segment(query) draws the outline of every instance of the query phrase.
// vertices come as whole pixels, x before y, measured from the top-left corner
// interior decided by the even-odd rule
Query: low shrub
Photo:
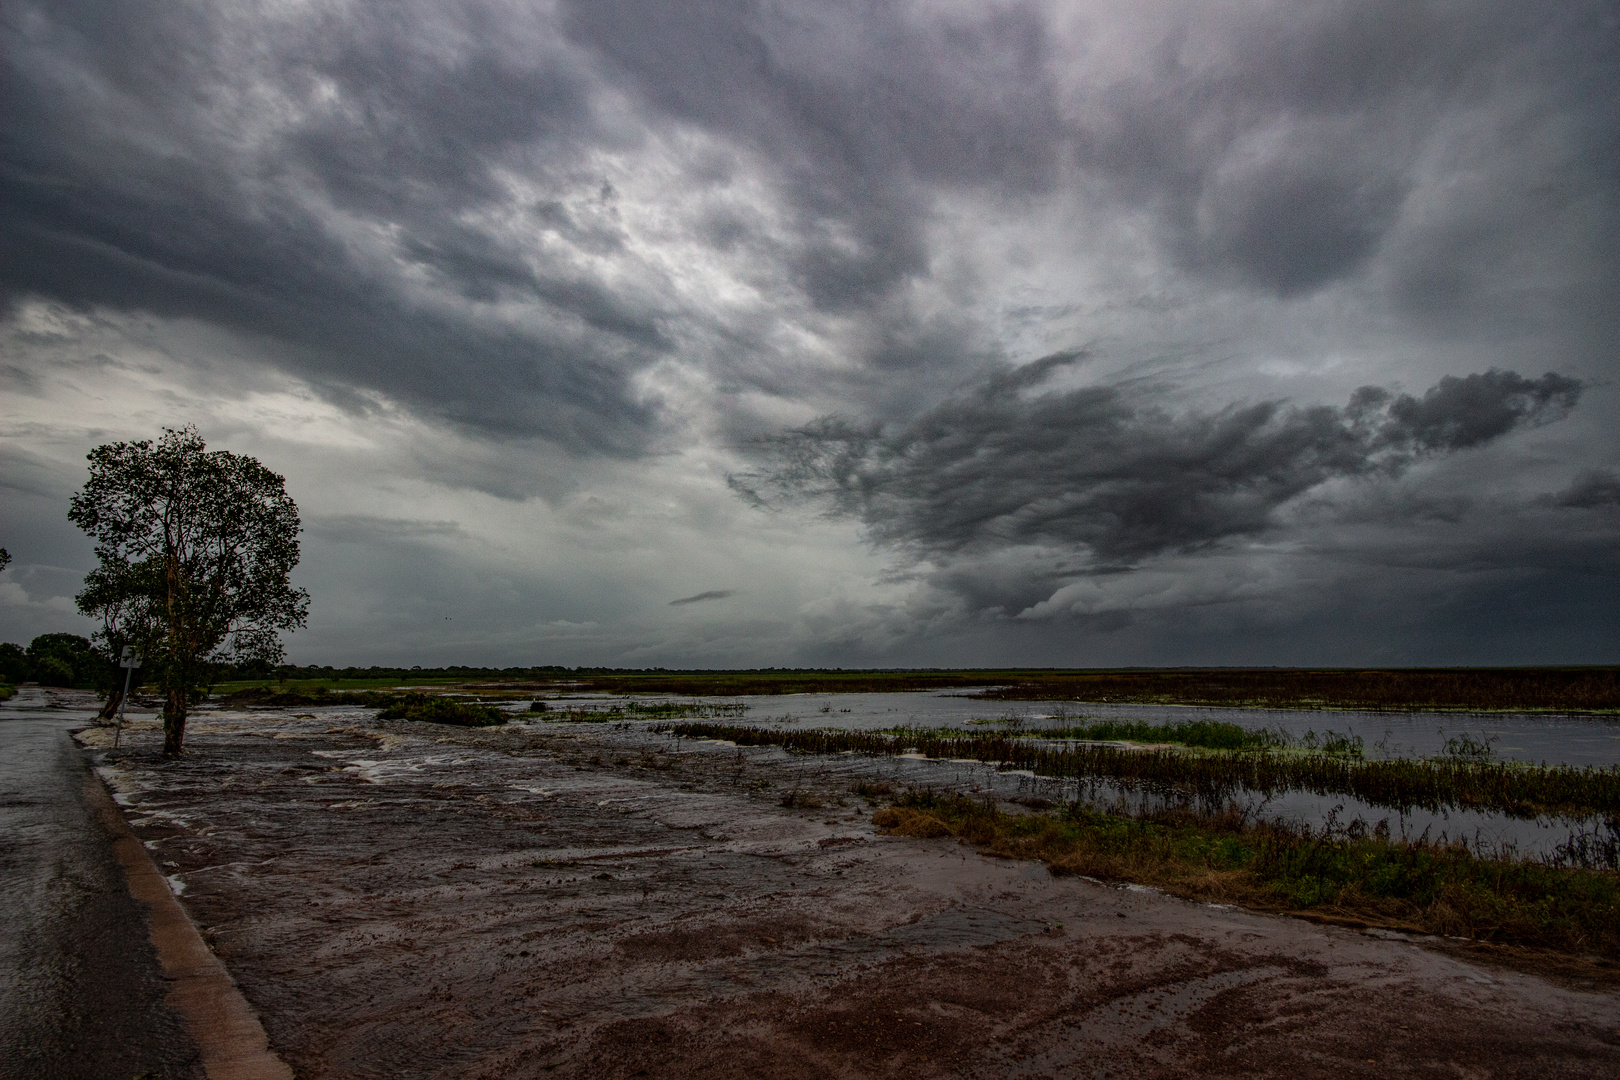
[[[379,713],[377,719],[401,719],[453,725],[478,727],[504,724],[509,719],[504,712],[492,706],[456,700],[447,697],[412,694],[390,705]]]

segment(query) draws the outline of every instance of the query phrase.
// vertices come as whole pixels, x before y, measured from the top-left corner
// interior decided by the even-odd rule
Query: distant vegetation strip
[[[1620,877],[1609,871],[1530,860],[1483,858],[1460,845],[1405,841],[1354,827],[1294,828],[1227,815],[1207,817],[1174,810],[1133,818],[1072,807],[1054,814],[1010,814],[962,796],[906,793],[875,814],[873,822],[890,834],[924,837],[956,837],[994,855],[1044,861],[1054,872],[1152,885],[1190,899],[1323,916],[1343,922],[1377,925],[1450,937],[1610,957],[1620,956]],[[1612,866],[1616,855],[1611,849],[1598,860]],[[1579,860],[1591,853],[1569,852]]]
[[[984,690],[981,696],[1001,700],[1060,701],[1311,709],[1490,711],[1585,713],[1620,713],[1620,667],[1460,669],[1164,669],[1087,670],[1019,669],[883,670],[774,669],[687,671],[546,667],[512,668],[345,668],[288,666],[259,677],[259,686],[281,681],[300,682],[483,682],[544,690],[563,688],[611,692],[710,696],[746,696],[812,693]]]
[[[801,752],[823,754],[853,752],[886,755],[914,752],[930,758],[977,760],[1060,779],[1101,780],[1174,789],[1209,807],[1221,806],[1242,790],[1270,796],[1293,790],[1355,797],[1369,804],[1402,811],[1421,808],[1434,812],[1451,809],[1478,810],[1529,819],[1544,815],[1620,818],[1620,768],[1535,767],[1515,764],[1458,760],[1361,760],[1349,755],[1216,752],[1196,754],[1174,749],[1131,749],[1103,744],[1057,747],[1006,735],[936,737],[922,730],[908,736],[846,731],[778,731],[746,726],[683,722],[666,729],[682,737],[726,739],[741,745],[774,745]]]

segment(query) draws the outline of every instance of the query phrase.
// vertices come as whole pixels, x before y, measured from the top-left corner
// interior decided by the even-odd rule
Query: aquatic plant
[[[742,745],[775,745],[802,752],[824,754],[852,752],[886,755],[914,752],[930,758],[978,760],[1060,779],[1098,780],[1177,793],[1206,807],[1222,806],[1243,790],[1271,797],[1293,790],[1354,797],[1368,804],[1403,811],[1460,809],[1499,813],[1522,819],[1550,815],[1620,817],[1620,768],[1543,767],[1461,760],[1365,760],[1350,755],[1263,753],[1222,751],[1195,753],[1172,749],[1129,749],[1101,743],[1063,747],[997,734],[978,736],[935,736],[922,729],[902,736],[850,731],[778,731],[746,726],[687,723],[666,728],[676,736],[724,739]]]

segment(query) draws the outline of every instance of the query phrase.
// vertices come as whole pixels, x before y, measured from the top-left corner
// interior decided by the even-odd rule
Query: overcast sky
[[[92,446],[194,423],[213,448],[252,454],[285,477],[306,525],[297,581],[313,594],[309,627],[287,639],[295,662],[648,666],[1587,663],[1620,661],[1620,13],[1612,2],[833,2],[4,0],[0,104],[0,541],[16,559],[0,576],[0,640],[88,629],[71,600],[93,556],[64,515]]]

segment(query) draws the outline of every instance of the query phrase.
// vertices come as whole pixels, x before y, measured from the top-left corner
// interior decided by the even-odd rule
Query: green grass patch
[[[996,856],[1041,860],[1057,873],[1152,885],[1177,895],[1206,902],[1231,903],[1267,910],[1324,915],[1338,920],[1571,953],[1620,957],[1620,876],[1613,872],[1556,866],[1534,861],[1481,858],[1462,846],[1401,841],[1353,828],[1312,831],[1247,821],[1235,812],[1209,818],[1176,811],[1137,818],[1098,813],[1076,807],[1057,814],[1012,814],[964,797],[909,793],[874,815],[874,823],[889,833],[922,837],[956,837]]]
[[[0,682],[0,701],[5,701],[15,695],[16,691],[15,687],[8,683]]]

